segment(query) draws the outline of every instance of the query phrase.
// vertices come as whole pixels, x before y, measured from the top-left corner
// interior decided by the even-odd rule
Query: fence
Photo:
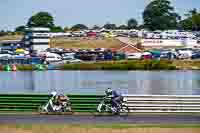
[[[131,113],[132,112],[143,112],[147,113],[156,112],[177,112],[175,113],[184,112],[199,112],[200,114],[200,96],[183,96],[151,95],[125,95],[125,97],[124,95],[125,103],[129,108]],[[46,103],[50,97],[48,95],[40,94],[0,94],[0,112],[37,112],[40,106]],[[96,108],[100,101],[103,96],[101,95],[68,95],[70,99],[72,106],[73,111],[78,112],[95,112]]]
[[[0,94],[0,112],[37,112],[40,106],[43,105],[48,102],[48,101],[50,97],[47,95],[39,94],[41,95],[35,94]],[[100,101],[103,96],[91,95],[68,95],[68,96],[70,99],[72,106],[72,110],[76,112],[92,112],[96,111],[96,107]]]
[[[171,112],[169,113],[177,112],[175,113],[184,112],[200,112],[200,96],[196,96],[180,95],[179,96],[173,95],[175,96],[169,95],[148,95],[144,96],[132,95],[126,95],[125,97],[127,106],[129,107],[131,113],[132,112]]]

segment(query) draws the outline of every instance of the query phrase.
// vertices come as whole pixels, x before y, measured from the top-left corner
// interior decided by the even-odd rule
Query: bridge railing
[[[124,95],[125,104],[129,107],[131,113],[132,112],[142,112],[146,113],[161,112],[171,113],[176,112],[176,113],[183,112],[196,112],[200,113],[200,96],[195,96],[181,95],[177,96],[165,95]],[[50,97],[49,95],[43,94],[0,94],[0,112],[38,112],[39,107],[47,103]],[[70,99],[72,106],[73,111],[78,112],[95,112],[97,106],[100,102],[103,95],[68,95]]]

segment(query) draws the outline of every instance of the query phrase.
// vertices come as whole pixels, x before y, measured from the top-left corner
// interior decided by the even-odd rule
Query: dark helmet
[[[105,91],[106,95],[112,95],[112,89],[111,88],[107,88]]]

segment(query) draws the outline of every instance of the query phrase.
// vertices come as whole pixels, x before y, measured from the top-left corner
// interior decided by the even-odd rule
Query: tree
[[[191,17],[196,14],[198,13],[196,8],[195,8],[191,10],[186,14],[185,15],[185,16],[190,17]]]
[[[118,27],[114,24],[112,24],[108,23],[103,26],[105,29],[116,29]]]
[[[8,33],[3,30],[0,31],[0,36],[3,36],[8,35],[6,34]]]
[[[136,29],[138,24],[137,20],[133,18],[131,18],[130,20],[129,18],[127,25],[128,25],[128,29]]]
[[[63,32],[65,30],[61,29],[63,28],[59,26],[55,26],[51,28],[51,31],[54,32]]]
[[[192,17],[193,30],[198,31],[200,30],[200,13],[196,13],[198,14],[194,14]]]
[[[92,28],[94,30],[98,30],[102,28],[96,25],[95,24]]]
[[[180,22],[178,26],[179,29],[186,30],[192,30],[193,28],[192,24],[193,26],[192,21],[192,19],[185,19],[181,21]]]
[[[50,13],[46,12],[40,12],[34,15],[30,18],[29,19],[27,25],[29,27],[44,27],[53,28],[54,26],[54,19],[52,15]]]
[[[85,30],[89,28],[85,25],[83,24],[77,24],[73,26],[72,25],[71,30],[75,31],[80,30]]]
[[[139,25],[138,25],[137,29],[140,30],[145,28],[143,24]]]
[[[23,26],[19,26],[15,28],[15,32],[17,32],[24,33],[26,30],[26,26],[22,25]]]
[[[150,3],[145,9],[143,13],[143,17],[144,25],[145,27],[151,30],[161,30],[172,29],[176,28],[177,25],[179,20],[180,20],[180,16],[176,13],[175,14],[174,9],[171,5],[171,2],[167,0],[155,0],[151,2]]]
[[[120,29],[122,29],[125,30],[129,28],[125,25],[121,25],[117,28]]]
[[[200,13],[196,10],[198,9],[193,9],[191,10],[185,15],[187,18],[181,21],[180,21],[179,25],[181,29],[188,30],[200,30]]]
[[[69,30],[70,29],[66,26],[64,29],[64,32],[68,32]]]

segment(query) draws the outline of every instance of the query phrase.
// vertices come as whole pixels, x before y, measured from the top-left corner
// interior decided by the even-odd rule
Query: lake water
[[[104,89],[109,87],[114,88],[118,90],[122,93],[128,94],[151,95],[200,95],[200,71],[42,71],[35,71],[33,72],[0,72],[0,93],[48,93],[53,90],[73,94],[104,94]]]

